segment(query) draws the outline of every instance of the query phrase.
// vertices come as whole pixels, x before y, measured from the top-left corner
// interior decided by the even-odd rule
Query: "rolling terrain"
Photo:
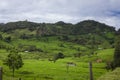
[[[94,78],[95,80],[99,79],[99,77],[107,73],[107,72],[106,68],[105,70],[106,62],[109,62],[113,60],[114,49],[115,43],[115,39],[119,34],[119,29],[117,32],[114,27],[106,25],[106,24],[91,20],[86,20],[76,24],[66,23],[62,22],[62,21],[54,23],[37,23],[26,21],[10,22],[5,24],[3,23],[0,24],[0,64],[4,69],[3,79],[5,80],[9,80],[13,77],[11,77],[12,73],[11,72],[7,66],[3,65],[3,61],[4,61],[11,50],[16,50],[22,56],[24,64],[23,67],[18,70],[15,71],[15,79],[13,80],[17,80],[18,78],[22,78],[22,80],[88,80],[89,78],[89,66],[88,64],[91,60],[93,63],[93,72]],[[54,58],[56,54],[60,54],[59,53],[63,54],[64,58],[56,60],[56,62],[50,61],[50,60]],[[76,64],[68,67],[70,68],[67,68],[67,64],[69,62]]]

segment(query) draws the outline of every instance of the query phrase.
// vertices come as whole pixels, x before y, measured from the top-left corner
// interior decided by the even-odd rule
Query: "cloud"
[[[25,20],[27,19],[31,21],[38,22],[51,22],[62,21],[75,23],[86,19],[93,19],[107,24],[113,26],[115,26],[117,29],[120,28],[120,0],[89,0],[91,1],[85,0],[0,0],[0,22],[5,22],[21,20]]]

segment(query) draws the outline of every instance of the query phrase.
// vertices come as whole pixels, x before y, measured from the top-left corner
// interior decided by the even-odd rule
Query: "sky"
[[[112,26],[116,27],[116,29],[119,29],[120,27],[120,0],[0,0],[0,23],[12,22],[17,21],[21,21],[26,20],[41,23],[41,22],[54,23],[60,21],[68,22],[72,23],[76,23],[85,20],[95,20],[106,24]]]

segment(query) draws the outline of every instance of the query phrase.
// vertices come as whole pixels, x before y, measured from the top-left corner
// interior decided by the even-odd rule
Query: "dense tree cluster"
[[[0,28],[0,30],[3,32],[11,32],[13,30],[18,29],[22,29],[27,28],[31,31],[36,30],[36,35],[44,36],[45,35],[78,35],[92,33],[96,33],[102,35],[104,35],[104,33],[111,32],[115,33],[113,32],[115,32],[115,28],[104,24],[98,22],[93,20],[85,20],[87,21],[83,21],[73,25],[74,24],[69,23],[65,23],[61,21],[58,22],[54,24],[46,23],[36,23],[25,21],[12,22],[0,25],[1,30]]]
[[[120,67],[120,36],[119,36],[116,41],[115,49],[114,56],[114,62],[113,60],[114,63],[115,68],[116,67]]]

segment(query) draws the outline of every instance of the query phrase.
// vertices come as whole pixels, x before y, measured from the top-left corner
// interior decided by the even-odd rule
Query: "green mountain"
[[[85,47],[86,53],[92,53],[91,49],[92,50],[95,51],[98,49],[114,48],[114,40],[116,35],[119,34],[119,31],[116,31],[114,27],[106,25],[107,24],[102,23],[92,20],[86,20],[76,24],[68,23],[61,21],[54,23],[38,23],[26,21],[10,22],[5,24],[3,23],[0,24],[0,38],[1,42],[0,46],[3,50],[4,48],[8,50],[12,48],[16,48],[20,50],[21,51],[31,51],[29,52],[36,51],[46,53],[55,53],[62,52],[67,54],[67,51],[72,49],[73,50],[72,54],[80,51],[84,51],[85,50],[80,47],[75,47],[76,45],[79,46]],[[48,47],[50,46],[57,46],[55,47]],[[49,44],[51,45],[47,46],[49,42]],[[65,48],[66,46],[66,50]],[[69,50],[68,48],[69,46]],[[19,42],[16,42],[17,41]],[[38,45],[39,44],[41,45]],[[68,45],[69,44],[71,45]]]
[[[53,24],[49,23],[36,23],[25,21],[11,22],[4,24],[0,24],[0,29],[1,27],[0,31],[4,32],[8,32],[18,29],[25,29],[27,28],[32,31],[35,30],[37,30],[38,34],[43,35],[66,35],[64,34],[69,35],[78,35],[92,33],[102,34],[101,35],[104,33],[111,32],[115,33],[113,32],[115,32],[115,28],[96,21],[92,20],[87,20],[80,22],[76,24],[66,23],[65,23],[61,21],[58,22]]]
[[[104,76],[99,79],[99,77],[107,72],[105,68],[106,64],[105,63],[113,60],[114,50],[115,39],[120,33],[120,28],[117,32],[114,27],[106,25],[107,24],[102,23],[92,20],[86,20],[81,22],[74,24],[70,23],[66,23],[62,21],[61,21],[54,23],[38,23],[26,21],[22,21],[5,23],[1,23],[0,26],[0,64],[4,69],[3,79],[8,80],[11,78],[11,73],[9,69],[4,65],[3,64],[3,62],[11,51],[15,51],[19,53],[22,57],[24,62],[24,67],[19,70],[16,71],[14,80],[19,80],[17,79],[21,77],[22,79],[29,80],[35,79],[38,80],[42,79],[43,80],[49,79],[54,80],[87,80],[89,79],[88,70],[88,63],[89,61],[93,61],[93,68],[94,80],[98,79],[99,80],[103,79],[110,79],[105,77],[110,75],[106,75]],[[68,63],[75,63],[75,65],[70,65],[68,70],[68,67],[66,67],[66,63],[70,62]],[[57,58],[62,58],[55,63],[51,61]],[[115,74],[116,69],[114,72],[109,74]],[[69,74],[68,72],[69,69]]]

